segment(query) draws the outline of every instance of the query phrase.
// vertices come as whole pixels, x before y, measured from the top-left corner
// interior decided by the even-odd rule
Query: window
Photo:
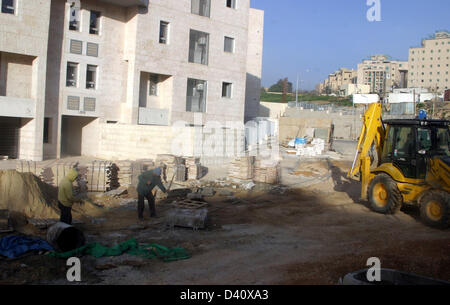
[[[439,155],[443,155],[450,156],[450,135],[448,129],[449,128],[437,128],[436,136],[437,138],[437,145],[436,150]]]
[[[100,23],[100,19],[101,13],[96,11],[91,11],[90,16],[90,28],[89,33],[92,34],[98,35],[99,33]]]
[[[223,82],[222,87],[222,97],[225,98],[231,98],[232,96],[232,83]]]
[[[67,67],[66,86],[69,87],[77,87],[78,71],[78,65],[77,63],[69,62],[67,63]]]
[[[187,96],[186,111],[191,112],[206,112],[206,103],[207,85],[207,81],[192,79],[188,79],[187,84]]]
[[[226,37],[225,36],[224,49],[225,52],[234,53],[234,38]]]
[[[159,39],[159,43],[164,44],[168,44],[169,40],[169,23],[164,21],[161,21],[160,24],[160,30]]]
[[[236,1],[238,0],[226,0],[226,5],[227,7],[235,9],[236,7]]]
[[[11,14],[15,14],[15,10],[16,0],[2,0],[1,3],[1,11],[2,13]]]
[[[75,31],[79,31],[80,27],[80,20],[79,15],[80,9],[74,5],[76,4],[74,3],[72,3],[70,9],[69,28],[69,30]]]
[[[191,0],[191,13],[196,14],[201,16],[210,17],[210,0]]]
[[[152,74],[151,73],[149,80],[149,95],[152,96],[157,96],[158,94],[158,87],[159,79],[158,75]]]
[[[193,30],[190,30],[190,35],[189,58],[189,62],[193,63],[197,63],[201,64],[208,65],[209,40],[209,34]]]
[[[86,82],[86,89],[96,89],[97,71],[97,66],[93,65],[87,65]]]
[[[51,142],[49,142],[50,134],[50,118],[44,118],[44,126],[43,139],[43,143],[47,144]]]

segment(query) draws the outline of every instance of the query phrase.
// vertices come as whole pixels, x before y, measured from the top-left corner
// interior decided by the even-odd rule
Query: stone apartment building
[[[375,55],[359,64],[358,63],[357,76],[357,85],[370,85],[370,93],[384,94],[391,91],[396,88],[406,88],[407,84],[408,62],[404,61],[397,61],[388,59],[388,57],[384,55]]]
[[[49,159],[75,155],[86,155],[107,158],[147,158],[159,153],[170,153],[175,139],[183,133],[180,143],[191,153],[200,145],[193,134],[209,123],[245,122],[258,114],[261,77],[264,12],[250,8],[250,0],[86,0],[76,1],[54,0],[0,0],[2,7],[0,18],[0,153],[15,158],[34,160]],[[173,125],[185,127],[176,130]]]
[[[346,68],[342,68],[337,71],[329,75],[327,79],[321,84],[320,84],[318,88],[320,93],[333,93],[338,94],[343,86],[356,83],[357,72],[355,70],[351,70]]]
[[[417,48],[410,48],[409,53],[409,66],[410,68],[408,80],[408,87],[415,88],[425,88],[432,92],[442,93],[445,90],[450,88],[450,77],[449,73],[450,69],[450,33],[446,32],[437,32],[432,38],[423,40],[422,42],[422,46]]]

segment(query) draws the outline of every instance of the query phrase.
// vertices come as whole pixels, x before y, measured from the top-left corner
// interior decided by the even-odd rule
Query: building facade
[[[15,136],[3,143],[4,153],[16,158],[38,160],[81,155],[103,156],[111,154],[104,149],[114,150],[113,145],[101,144],[115,135],[108,134],[119,128],[123,138],[132,137],[138,124],[141,133],[150,134],[156,129],[162,138],[170,133],[169,127],[182,122],[187,126],[202,125],[212,121],[222,124],[229,122],[242,122],[258,115],[261,77],[264,13],[250,8],[250,0],[121,0],[42,1],[34,0],[14,0],[14,14],[1,13],[0,18],[2,24],[0,46],[2,67],[8,66],[8,75],[2,78],[0,103],[8,104],[7,111],[0,109],[0,120],[15,130]],[[17,80],[15,69],[28,71],[30,81]],[[21,88],[17,93],[11,92],[10,87]],[[144,138],[148,142],[151,148],[153,139]],[[11,98],[20,100],[12,105]],[[17,150],[15,155],[6,151]],[[16,105],[24,105],[18,111]],[[34,140],[31,146],[25,142]],[[5,122],[15,117],[14,122]]]
[[[358,63],[357,78],[357,84],[370,86],[370,92],[383,95],[397,88],[406,88],[407,84],[408,62],[391,60],[386,55],[375,55],[359,64]]]
[[[0,155],[8,156],[14,158],[20,157],[26,159],[42,159],[42,149],[43,143],[44,119],[47,61],[50,12],[50,1],[8,1],[2,0],[0,15]]]
[[[433,38],[422,40],[422,46],[417,48],[410,48],[409,53],[409,66],[410,68],[408,80],[408,87],[426,88],[431,92],[443,93],[445,90],[450,88],[450,77],[449,73],[450,69],[450,33],[446,32],[437,32]]]
[[[327,79],[323,83],[319,85],[318,89],[320,94],[324,93],[329,94],[333,93],[335,94],[339,94],[341,87],[347,85],[356,83],[357,71],[344,68],[342,68],[337,71],[329,75]]]

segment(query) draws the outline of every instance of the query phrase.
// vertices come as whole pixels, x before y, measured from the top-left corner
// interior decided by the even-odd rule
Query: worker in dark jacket
[[[161,180],[161,168],[157,168],[150,171],[147,171],[141,174],[138,178],[139,182],[137,187],[138,197],[138,214],[139,220],[143,220],[144,204],[145,197],[148,201],[150,212],[150,217],[156,217],[155,200],[152,191],[157,185],[162,192],[167,193],[167,191],[163,184]]]

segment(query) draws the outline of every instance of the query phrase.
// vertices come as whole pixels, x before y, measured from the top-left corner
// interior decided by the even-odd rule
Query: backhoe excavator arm
[[[361,198],[366,198],[367,194],[367,188],[370,181],[370,168],[371,162],[369,152],[374,143],[378,156],[378,160],[382,160],[381,159],[385,137],[385,130],[382,121],[381,112],[382,108],[380,103],[374,103],[369,105],[368,109],[363,116],[363,124],[357,147],[355,158],[353,162],[352,167],[348,174],[348,177],[354,179],[359,173],[360,175],[359,179],[362,183]]]

